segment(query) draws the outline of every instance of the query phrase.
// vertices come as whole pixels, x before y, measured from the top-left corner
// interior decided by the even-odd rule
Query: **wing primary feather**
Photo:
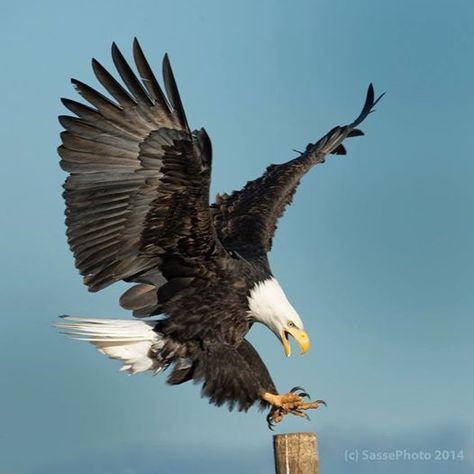
[[[363,131],[359,129],[353,129],[348,133],[347,137],[354,137],[363,136],[365,135]]]
[[[184,126],[188,133],[190,133],[190,130],[187,121],[182,103],[177,86],[172,70],[168,55],[166,53],[163,60],[163,75],[165,87],[168,97],[179,119],[180,123]]]
[[[162,104],[171,112],[171,109],[167,99],[160,86],[142,50],[137,38],[135,38],[133,44],[133,54],[135,63],[141,79],[148,92],[152,98]]]
[[[92,107],[88,106],[84,104],[70,99],[64,98],[59,99],[65,107],[79,117],[85,116],[97,116],[97,110]]]
[[[359,117],[348,127],[352,129],[356,127],[362,122],[363,122],[370,113],[374,111],[374,107],[382,98],[385,94],[385,92],[381,94],[378,98],[374,100],[375,95],[374,90],[372,83],[370,83],[368,88],[365,102]]]
[[[104,67],[94,58],[92,61],[92,66],[94,73],[99,81],[110,94],[123,106],[132,106],[136,105],[136,101]]]
[[[332,152],[331,150],[331,154],[338,155],[346,155],[347,153],[346,149],[345,149],[344,145],[340,144],[340,145],[336,147]]]
[[[121,110],[120,106],[112,101],[107,97],[102,94],[86,84],[73,78],[72,77],[71,82],[80,95],[90,103],[95,106],[98,110],[105,109],[116,112]]]
[[[133,95],[139,102],[142,101],[151,105],[153,105],[153,101],[152,101],[140,82],[120,51],[115,42],[112,45],[112,57],[114,64],[122,79]]]

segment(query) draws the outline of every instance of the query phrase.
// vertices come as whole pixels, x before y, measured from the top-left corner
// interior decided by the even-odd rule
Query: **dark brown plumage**
[[[261,398],[262,392],[276,393],[268,371],[255,350],[244,338],[254,321],[264,322],[281,338],[292,329],[275,329],[287,320],[302,334],[301,322],[273,277],[267,259],[278,220],[291,200],[302,177],[313,165],[324,162],[326,154],[345,154],[343,139],[363,134],[357,128],[378,101],[371,85],[360,116],[349,125],[335,128],[298,157],[284,164],[269,166],[264,175],[229,195],[217,196],[216,202],[209,207],[209,191],[212,157],[211,143],[205,130],[190,131],[168,57],[163,60],[164,93],[154,75],[136,39],[133,54],[139,77],[134,73],[114,43],[111,56],[125,88],[96,60],[92,60],[93,72],[112,100],[74,78],[71,82],[89,105],[66,99],[62,103],[76,116],[61,116],[59,120],[64,128],[59,149],[62,168],[69,173],[65,186],[67,236],[77,267],[90,291],[97,291],[119,280],[137,283],[121,297],[121,305],[140,317],[163,315],[158,321],[128,323],[94,320],[76,320],[59,324],[72,335],[85,337],[105,353],[124,362],[124,368],[132,372],[173,367],[168,380],[171,385],[193,380],[203,381],[203,394],[218,406],[225,403],[245,410]],[[140,355],[142,342],[147,351]]]

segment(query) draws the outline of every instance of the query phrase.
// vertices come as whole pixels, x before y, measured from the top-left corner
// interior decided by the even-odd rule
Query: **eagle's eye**
[[[289,328],[293,328],[297,326],[291,321],[288,321],[287,325]]]

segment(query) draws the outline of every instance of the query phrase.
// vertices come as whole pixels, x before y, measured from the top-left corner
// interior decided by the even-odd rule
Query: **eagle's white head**
[[[310,345],[309,337],[304,330],[303,323],[297,312],[289,302],[285,294],[276,279],[272,277],[256,284],[251,290],[248,298],[249,310],[251,317],[267,326],[281,340],[287,357],[291,354],[291,348],[288,339],[288,335],[292,335],[299,344],[301,348],[301,355],[309,349]]]

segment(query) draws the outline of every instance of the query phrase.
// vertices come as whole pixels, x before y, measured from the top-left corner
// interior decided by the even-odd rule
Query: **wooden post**
[[[310,432],[302,432],[300,433],[293,433],[274,435],[274,446],[275,468],[276,474],[319,474],[319,455],[317,438],[315,434]]]

